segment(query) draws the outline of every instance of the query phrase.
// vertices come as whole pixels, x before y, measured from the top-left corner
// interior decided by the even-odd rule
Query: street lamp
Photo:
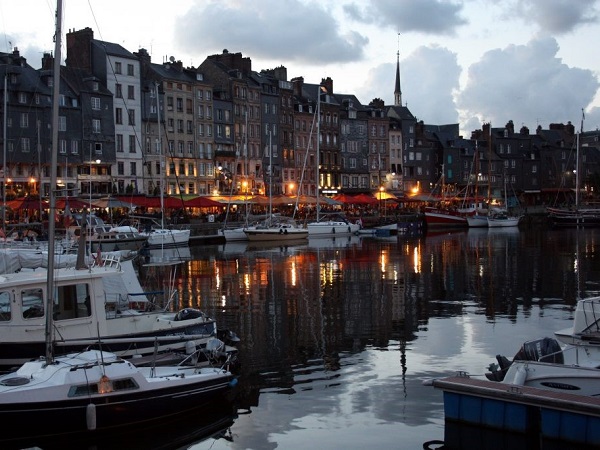
[[[380,215],[382,210],[383,194],[385,190],[384,186],[380,186],[379,191],[379,205]],[[384,212],[384,218],[385,216],[385,210]]]

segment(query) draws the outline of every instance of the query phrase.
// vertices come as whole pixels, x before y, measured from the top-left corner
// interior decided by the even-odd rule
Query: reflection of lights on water
[[[418,245],[417,247],[416,245],[413,250],[413,267],[414,273],[420,273],[421,271],[421,258]]]
[[[224,307],[225,307],[227,303],[227,299],[225,294],[221,295],[221,306]]]
[[[387,255],[385,251],[382,251],[380,255],[380,259],[381,271],[384,275],[386,271]]]
[[[245,294],[245,295],[249,295],[250,293],[251,280],[251,276],[249,273],[245,273],[243,276],[243,283]]]
[[[291,271],[290,276],[291,280],[291,284],[292,286],[296,286],[297,284],[297,274],[298,268],[294,259],[291,263],[291,267],[290,269]]]
[[[478,273],[480,277],[483,277],[484,273],[485,269],[484,271],[484,267],[485,266],[481,265],[479,267]]]

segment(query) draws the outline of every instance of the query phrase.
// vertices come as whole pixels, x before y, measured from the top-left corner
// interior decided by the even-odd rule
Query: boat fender
[[[86,420],[87,428],[90,432],[96,429],[96,405],[92,403],[89,403],[86,408]]]
[[[233,388],[233,387],[237,386],[238,382],[237,378],[233,378],[229,383],[229,387]]]
[[[518,385],[524,385],[527,377],[527,368],[522,365],[517,368],[514,378],[513,383],[513,384]]]
[[[351,228],[349,225],[348,227],[348,231],[350,234],[351,230]]]
[[[284,234],[288,234],[288,233],[287,229],[284,229]]]
[[[332,227],[332,233],[335,234],[336,230],[335,232],[335,227]]]
[[[204,314],[203,312],[197,309],[193,308],[184,308],[177,313],[174,319],[176,321],[181,321],[199,318],[203,316]]]
[[[279,231],[280,234],[283,234],[283,229],[280,228]]]
[[[187,355],[191,355],[195,353],[196,351],[196,347],[195,343],[191,340],[187,341],[186,340],[185,349],[185,354]]]

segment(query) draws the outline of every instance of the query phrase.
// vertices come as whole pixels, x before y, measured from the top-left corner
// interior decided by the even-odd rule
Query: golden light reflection
[[[293,286],[297,286],[297,276],[298,268],[295,260],[292,260],[291,263],[290,271],[290,275],[291,285]]]
[[[244,291],[245,295],[250,295],[251,291],[250,289],[251,285],[251,276],[249,273],[245,273],[243,277],[243,281]]]
[[[227,304],[227,299],[226,295],[222,294],[224,295],[221,295],[221,307],[225,307]]]
[[[421,259],[420,250],[418,246],[415,246],[413,250],[413,267],[414,273],[421,273]]]
[[[380,255],[380,258],[381,272],[385,274],[386,270],[387,261],[388,257],[387,253],[384,251],[382,251]]]

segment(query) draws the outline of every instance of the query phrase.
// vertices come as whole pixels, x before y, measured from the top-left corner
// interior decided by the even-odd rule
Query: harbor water
[[[462,371],[481,376],[498,353],[512,357],[525,341],[547,336],[570,325],[577,298],[600,294],[599,230],[556,230],[538,226],[526,229],[474,229],[417,236],[319,238],[289,245],[234,243],[193,246],[175,281],[181,305],[196,307],[217,318],[219,326],[234,330],[239,336],[240,380],[233,422],[217,435],[186,445],[195,449],[358,449],[363,448],[402,449],[439,448],[448,432],[444,422],[442,392],[424,384],[428,380]],[[505,436],[486,446],[489,434],[481,434],[480,448],[519,448]],[[146,273],[158,289],[164,280],[155,273]],[[472,429],[461,448],[474,448]]]
[[[239,377],[234,404],[204,405],[198,410],[146,430],[133,430],[94,441],[39,443],[38,448],[246,450],[251,449],[494,449],[526,450],[572,449],[576,446],[470,427],[465,428],[445,423],[442,393],[426,382],[462,371],[482,377],[498,353],[512,358],[524,342],[546,336],[570,325],[578,298],[600,295],[600,229],[555,229],[529,225],[522,229],[479,229],[386,237],[358,236],[310,239],[296,243],[199,245],[169,250],[168,258],[183,258],[174,275],[170,267],[144,266],[142,257],[138,269],[142,284],[149,292],[175,288],[171,308],[194,307],[217,319],[218,327],[233,330],[239,337]]]

